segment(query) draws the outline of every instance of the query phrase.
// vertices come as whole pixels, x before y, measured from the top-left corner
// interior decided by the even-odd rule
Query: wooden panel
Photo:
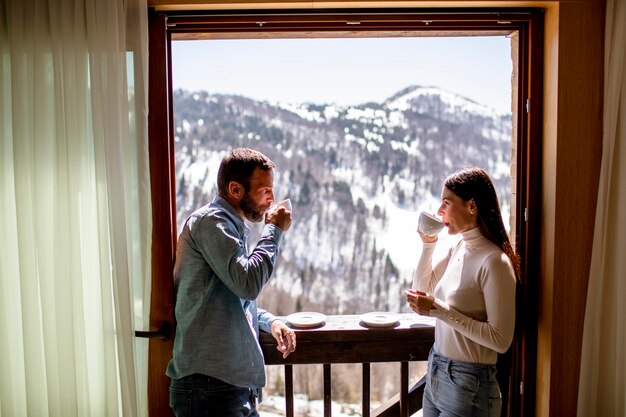
[[[536,369],[536,311],[534,307],[538,305],[539,271],[541,220],[541,183],[542,167],[541,160],[542,150],[543,88],[543,16],[538,13],[528,20],[527,25],[521,27],[511,37],[512,59],[514,64],[512,78],[512,101],[513,113],[516,117],[513,129],[513,136],[518,138],[518,142],[513,142],[511,172],[514,183],[512,200],[511,233],[521,260],[521,279],[517,286],[516,336],[508,352],[498,357],[498,381],[502,391],[504,408],[503,415],[516,416],[528,415],[523,409],[534,410],[534,397]],[[524,386],[524,395],[519,394],[522,381]]]
[[[555,225],[555,209],[556,181],[555,162],[557,158],[557,123],[545,123],[543,131],[542,161],[543,171],[548,172],[552,171],[553,175],[542,176],[542,204],[540,213],[541,217],[541,262],[541,276],[539,289],[540,295],[538,309],[538,316],[537,355],[538,359],[536,381],[537,388],[535,408],[536,415],[547,415],[550,398],[550,364],[552,337],[551,330],[553,323],[552,317],[553,313],[552,303],[553,297],[552,278],[554,274],[554,251],[555,229],[549,225]],[[557,119],[558,99],[558,24],[559,16],[557,6],[546,10],[545,20],[544,63],[545,67],[544,76],[543,116],[545,121]],[[538,366],[540,360],[542,365]]]
[[[403,1],[389,0],[361,0],[357,1],[343,0],[318,0],[314,1],[292,0],[273,2],[258,0],[238,0],[234,1],[222,0],[149,0],[148,6],[160,10],[176,10],[180,11],[191,10],[238,10],[291,9],[317,9],[340,8],[426,8],[453,7],[458,8],[471,7],[545,7],[554,2],[547,0],[533,1],[525,0],[513,1],[491,0],[456,0],[452,1],[430,0],[407,0]]]
[[[379,12],[375,13],[354,12],[349,14],[327,11],[314,14],[306,13],[262,12],[250,13],[226,13],[192,12],[181,15],[173,14],[168,17],[168,24],[174,40],[203,39],[247,39],[270,38],[381,37],[457,36],[506,36],[528,20],[529,12],[505,13],[436,13],[426,10],[422,11],[416,10],[392,13]]]
[[[170,169],[171,154],[169,136],[168,76],[166,63],[167,48],[164,16],[150,15],[149,62],[150,73],[149,84],[149,142],[153,220],[152,255],[152,279],[150,325],[151,330],[157,330],[164,322],[168,322],[173,329],[173,281],[172,276],[175,241],[172,230],[172,191]],[[150,339],[149,347],[148,389],[149,411],[150,417],[174,415],[169,406],[169,379],[165,374],[166,366],[172,355],[173,339],[166,340]]]
[[[575,415],[578,403],[572,398],[578,398],[581,348],[589,272],[590,267],[602,146],[602,133],[604,33],[594,30],[604,25],[604,4],[596,2],[575,2],[560,4],[559,51],[559,67],[567,70],[559,71],[559,90],[557,162],[557,192],[555,206],[555,246],[566,250],[555,251],[553,298],[552,357],[559,360],[553,361],[551,392],[558,393],[550,402],[549,415]],[[582,59],[591,61],[591,65],[577,65]]]
[[[604,6],[601,2],[580,1],[576,2],[562,2],[546,11],[544,130],[542,233],[542,270],[538,324],[537,387],[536,416],[575,415],[577,404],[581,346],[593,231],[602,142],[603,44]]]

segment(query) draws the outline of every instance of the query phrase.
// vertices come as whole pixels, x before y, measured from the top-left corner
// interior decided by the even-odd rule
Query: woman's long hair
[[[448,176],[444,182],[444,186],[453,192],[463,200],[467,201],[474,199],[478,212],[477,222],[481,232],[484,236],[501,248],[504,253],[508,256],[512,264],[516,277],[520,279],[520,262],[519,257],[511,244],[503,223],[497,195],[492,182],[487,172],[480,168],[476,167],[468,167]]]

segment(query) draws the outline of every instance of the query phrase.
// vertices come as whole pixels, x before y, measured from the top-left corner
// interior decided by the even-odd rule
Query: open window
[[[541,45],[541,16],[531,10],[518,10],[473,12],[430,10],[343,10],[317,11],[214,12],[151,14],[150,29],[150,155],[152,180],[154,237],[153,242],[153,280],[151,322],[156,328],[163,322],[173,322],[172,272],[174,251],[177,233],[176,188],[179,184],[175,174],[175,126],[173,116],[174,93],[172,88],[171,41],[179,39],[337,38],[445,36],[510,35],[514,59],[512,93],[512,113],[510,227],[512,238],[522,259],[522,285],[519,305],[532,301],[534,284],[529,278],[537,266],[531,262],[536,231],[527,230],[524,220],[527,213],[538,205],[527,190],[537,183],[540,156],[537,152],[540,129],[539,120],[530,120],[526,108],[531,98],[539,102],[541,83],[539,74],[541,51],[530,45]],[[535,342],[534,320],[521,308],[518,313],[519,330],[510,355],[500,364],[510,376],[503,386],[503,392],[509,385],[508,415],[522,415],[524,404],[534,404],[533,394]],[[167,409],[167,379],[161,372],[171,356],[171,344],[151,340],[150,351],[150,410]],[[523,397],[517,389],[521,381],[527,381]]]

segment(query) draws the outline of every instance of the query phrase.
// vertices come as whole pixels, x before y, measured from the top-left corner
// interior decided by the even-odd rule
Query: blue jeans
[[[251,389],[234,386],[215,378],[199,374],[194,374],[178,379],[172,379],[170,385],[170,398],[169,403],[176,417],[258,417],[255,404],[256,398]]]
[[[471,363],[452,360],[437,354],[432,348],[429,357],[426,384],[423,399],[423,417],[500,417],[502,405],[501,393],[496,378],[496,366]]]

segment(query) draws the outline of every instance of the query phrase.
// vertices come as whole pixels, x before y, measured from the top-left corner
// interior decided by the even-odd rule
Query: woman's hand
[[[277,350],[283,354],[283,358],[286,358],[291,352],[295,351],[296,345],[296,339],[295,332],[284,324],[282,321],[277,319],[272,322],[271,327],[271,333],[277,342]]]
[[[405,291],[407,301],[412,310],[421,315],[430,316],[430,312],[434,307],[434,298],[433,296],[421,291],[410,289]]]
[[[424,243],[432,243],[437,241],[438,240],[438,236],[437,235],[433,236],[430,236],[423,233],[418,230],[417,231],[420,237]]]

